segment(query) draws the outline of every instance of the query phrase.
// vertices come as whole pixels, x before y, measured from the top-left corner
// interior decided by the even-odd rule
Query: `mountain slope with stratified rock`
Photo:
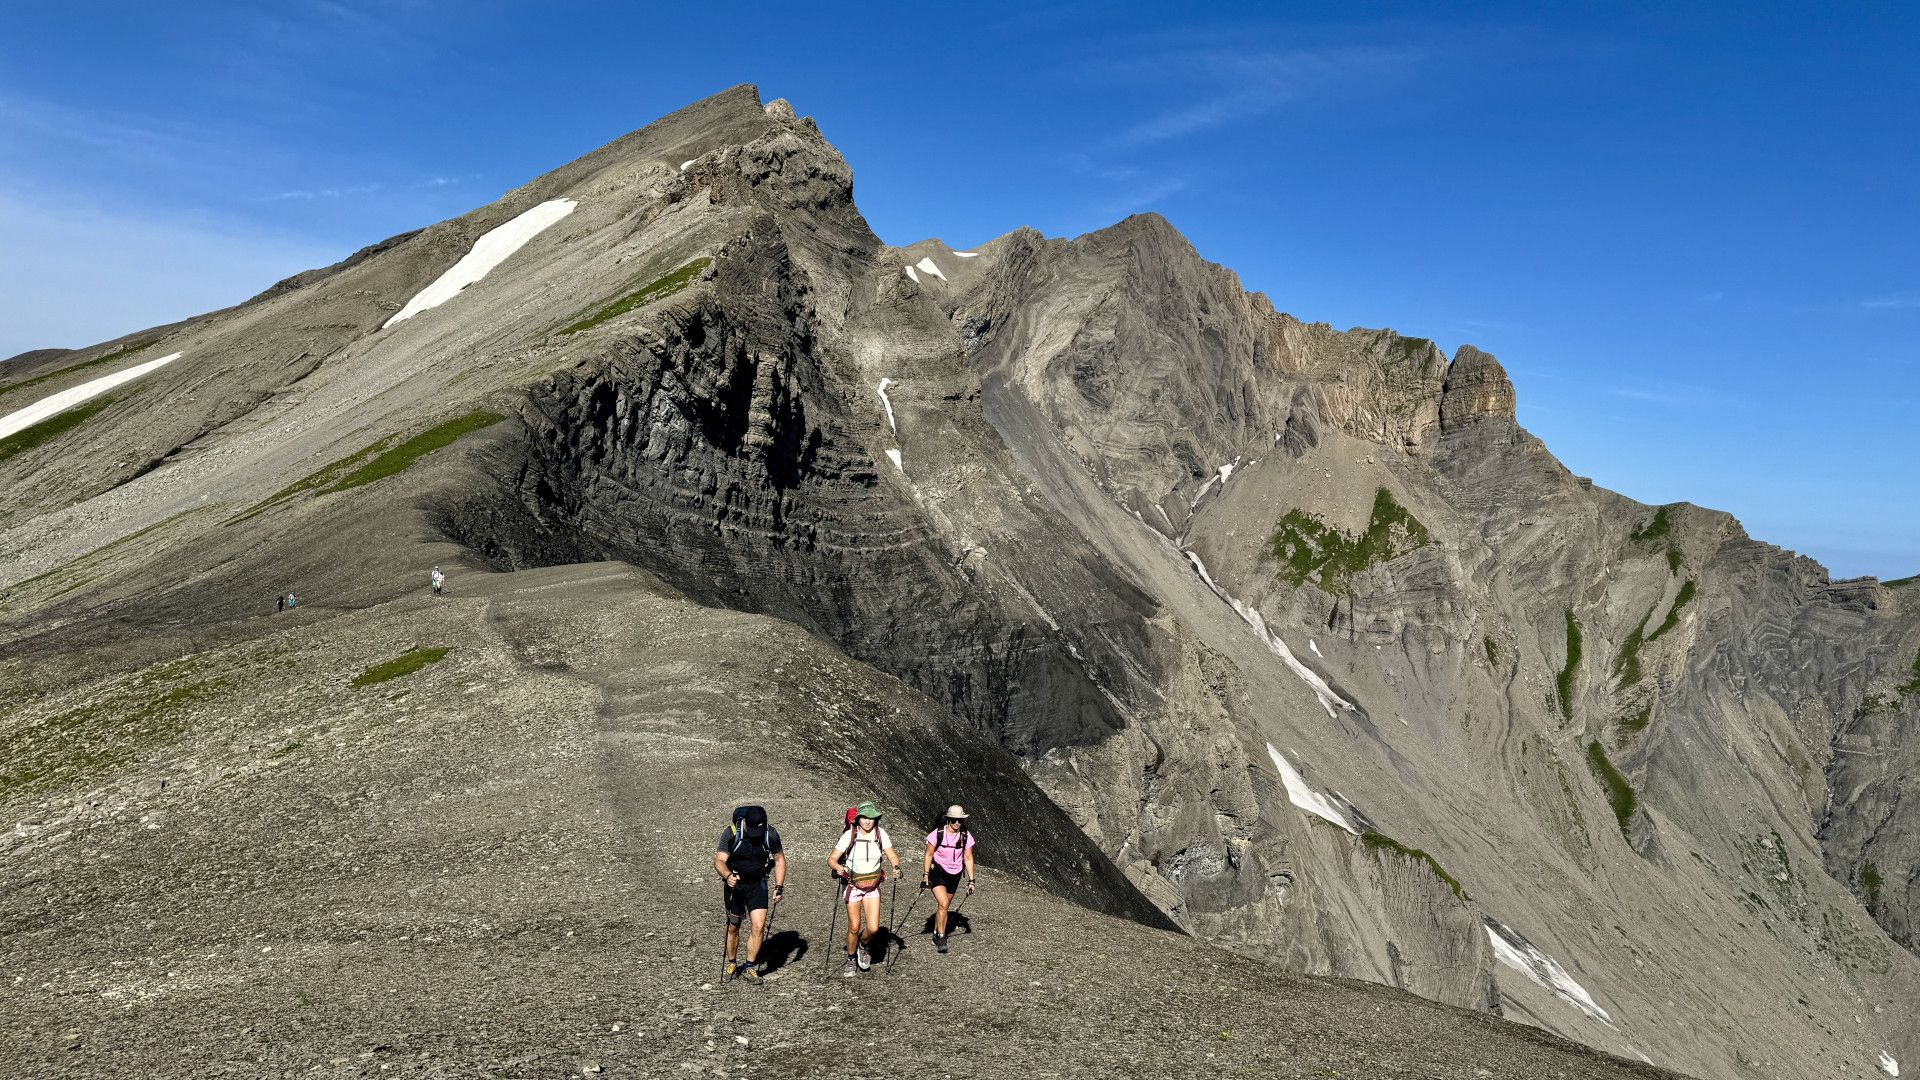
[[[0,841],[21,885],[0,899],[0,945],[16,973],[3,1032],[23,1073],[404,1072],[816,1075],[824,1055],[855,1055],[858,1075],[918,1074],[943,1051],[927,1003],[943,1000],[972,1033],[972,1072],[1436,1076],[1657,1075],[1645,1062],[1703,1078],[1879,1076],[1920,1055],[1913,927],[1920,629],[1912,587],[1842,581],[1697,506],[1645,507],[1571,475],[1514,421],[1515,388],[1493,356],[1375,330],[1338,331],[1281,314],[1151,214],[1069,241],[1021,230],[971,249],[883,245],[854,206],[851,171],[811,121],[743,86],[683,109],[462,217],[388,240],[225,310],[0,373],[0,418],[51,393],[97,394],[0,451]],[[903,838],[952,800],[973,806],[989,874],[948,957],[912,933],[891,974],[828,981],[826,850],[839,809],[866,796],[893,808]],[[765,802],[793,848],[794,884],[765,997],[718,985],[710,843],[733,804]],[[450,571],[449,597],[424,594],[431,566]],[[92,382],[178,353],[130,382]]]

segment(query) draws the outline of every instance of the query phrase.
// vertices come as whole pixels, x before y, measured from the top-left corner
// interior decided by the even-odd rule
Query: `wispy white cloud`
[[[1861,301],[1859,306],[1872,310],[1920,310],[1920,293],[1909,292],[1872,297]]]
[[[1091,212],[1102,221],[1125,217],[1151,209],[1168,198],[1188,188],[1191,184],[1184,178],[1168,177],[1142,183],[1125,189],[1093,207]]]
[[[182,216],[131,216],[72,198],[50,199],[0,190],[0,250],[23,253],[25,257],[0,259],[0,358],[41,347],[76,347],[242,301],[283,277],[334,261],[344,253],[310,242],[252,229],[232,222]]]
[[[1245,50],[1235,47],[1188,49],[1138,57],[1113,67],[1139,81],[1190,85],[1193,89],[1188,100],[1138,120],[1108,138],[1104,145],[1112,150],[1142,147],[1266,117],[1304,99],[1361,88],[1376,89],[1387,81],[1409,77],[1426,53],[1414,47],[1355,46],[1323,49]]]

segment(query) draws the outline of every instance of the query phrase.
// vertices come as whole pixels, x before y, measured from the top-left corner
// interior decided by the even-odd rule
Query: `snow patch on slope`
[[[446,302],[467,287],[479,281],[537,235],[570,214],[578,204],[572,199],[557,199],[539,204],[479,237],[470,251],[432,283],[411,298],[403,308],[382,325],[383,330]]]
[[[1355,835],[1361,831],[1343,809],[1327,796],[1313,789],[1280,751],[1269,742],[1267,746],[1270,757],[1280,774],[1290,800],[1296,807],[1330,822]]]
[[[903,473],[904,469],[901,452],[896,448],[889,448],[885,452],[889,460]]]
[[[1494,920],[1483,919],[1496,959],[1507,966],[1525,975],[1536,984],[1552,990],[1560,997],[1584,1013],[1612,1027],[1610,1015],[1596,1003],[1590,994],[1568,974],[1560,964],[1512,929]]]
[[[1254,608],[1228,593],[1214,582],[1198,555],[1189,550],[1184,550],[1186,555],[1211,591],[1228,603],[1254,631],[1272,653],[1279,658],[1313,691],[1330,718],[1337,717],[1336,706],[1347,711],[1355,711],[1355,706],[1335,692],[1322,677],[1297,659],[1281,638],[1267,627],[1261,614]]]
[[[179,358],[183,353],[176,352],[63,390],[0,418],[0,438],[4,438],[146,374]]]
[[[680,164],[679,169],[684,172],[693,164],[698,160],[696,159],[688,159]]]
[[[1879,1068],[1889,1076],[1898,1077],[1900,1073],[1899,1065],[1896,1059],[1888,1053],[1882,1051],[1879,1055]]]
[[[978,257],[978,253],[969,251],[952,251],[951,254],[960,258],[974,258]]]
[[[898,430],[893,410],[887,394],[887,388],[891,385],[895,385],[895,381],[888,378],[883,378],[878,385],[877,392],[885,408],[885,412],[890,429],[897,434]]]
[[[944,281],[948,279],[931,257],[924,257],[915,264],[920,271],[937,277]]]
[[[905,273],[908,278],[917,284],[921,281],[913,266],[909,266],[905,268]]]

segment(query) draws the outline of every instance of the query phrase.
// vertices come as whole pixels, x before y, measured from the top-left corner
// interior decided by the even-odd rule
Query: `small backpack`
[[[765,875],[771,858],[770,843],[774,834],[770,821],[766,827],[766,835],[756,842],[746,834],[746,819],[750,813],[757,812],[762,820],[766,820],[765,810],[755,804],[735,808],[729,830],[732,838],[727,861],[728,868],[739,875],[743,882],[753,881]]]

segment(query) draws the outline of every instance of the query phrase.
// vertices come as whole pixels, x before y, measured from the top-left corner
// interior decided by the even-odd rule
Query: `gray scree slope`
[[[1151,214],[1069,242],[1021,230],[971,251],[882,245],[853,206],[851,171],[808,120],[742,86],[678,112],[463,217],[387,241],[232,308],[94,348],[0,364],[0,412],[165,352],[181,359],[113,392],[69,431],[0,459],[0,842],[26,882],[0,908],[19,1058],[183,1074],[400,1063],[509,1071],[735,1069],[732,1033],[771,1047],[773,1074],[803,1075],[844,1013],[799,962],[779,979],[787,1015],[699,991],[702,835],[733,801],[766,800],[815,848],[809,815],[872,792],[923,817],[960,787],[1009,823],[991,859],[1007,905],[998,943],[907,994],[854,993],[911,1032],[925,993],[961,992],[1007,1066],[1110,1073],[1113,1060],[1060,1052],[1047,1023],[1113,1024],[1148,999],[1168,1015],[1111,1036],[1138,1067],[1289,1075],[1631,1075],[1631,1067],[1376,987],[1298,979],[1281,968],[1384,984],[1701,1077],[1873,1076],[1920,1058],[1915,930],[1920,623],[1913,586],[1831,581],[1818,565],[1748,538],[1728,516],[1683,504],[1650,509],[1573,477],[1514,421],[1514,389],[1494,357],[1376,330],[1337,331],[1281,315]],[[383,324],[494,228],[557,198],[577,205],[456,297],[385,330]],[[354,691],[350,677],[413,646],[452,648],[440,664]],[[456,599],[430,611],[416,594],[434,562],[453,569]],[[289,616],[262,614],[288,588],[308,601]],[[1170,924],[1245,961],[1151,930]]]

